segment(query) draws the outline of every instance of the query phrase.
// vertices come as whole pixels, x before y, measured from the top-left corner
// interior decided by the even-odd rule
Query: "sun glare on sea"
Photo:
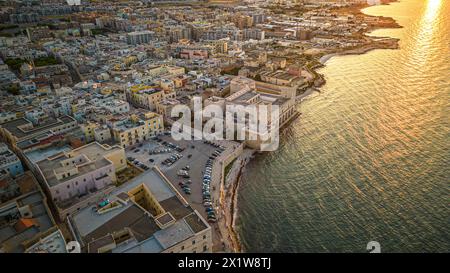
[[[431,20],[436,16],[440,8],[441,3],[442,4],[441,0],[428,0],[427,6],[426,8],[425,21],[429,22]]]
[[[410,55],[411,58],[416,60],[417,67],[424,67],[429,60],[432,56],[433,52],[431,52],[432,45],[434,40],[438,34],[439,24],[439,20],[437,20],[441,8],[442,0],[429,0],[425,3],[422,16],[417,26],[417,32],[414,36],[416,41],[415,46],[412,51]]]
[[[427,36],[429,37],[433,35],[434,30],[436,27],[437,23],[435,19],[437,18],[441,4],[441,0],[428,0],[428,2],[421,23],[421,36]]]

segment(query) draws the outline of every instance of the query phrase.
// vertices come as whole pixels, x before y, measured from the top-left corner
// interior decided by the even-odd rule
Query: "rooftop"
[[[70,151],[61,152],[36,163],[50,187],[74,178],[74,177],[83,175],[109,165],[114,165],[111,161],[104,157],[109,153],[122,148],[115,146],[102,145],[96,142],[94,142]],[[69,173],[70,171],[71,175],[59,177],[59,174],[64,173]]]
[[[15,154],[8,148],[6,144],[2,143],[0,143],[0,167],[4,165],[8,165],[15,162],[19,161],[19,160],[16,154]]]
[[[75,122],[75,119],[69,116],[63,116],[57,119],[50,117],[37,125],[33,125],[32,122],[25,118],[21,118],[14,120],[6,122],[0,125],[3,128],[7,130],[14,136],[19,139],[24,138],[30,138],[40,133],[51,130],[55,127],[68,123]]]
[[[34,240],[55,226],[54,222],[51,216],[43,195],[36,187],[33,191],[28,191],[15,199],[14,201],[6,202],[0,206],[0,249],[6,252],[24,252],[25,250],[23,243],[30,240]],[[36,185],[37,182],[31,177],[33,183]]]
[[[89,245],[89,252],[98,249],[98,244],[105,245],[104,240],[111,242],[111,237],[104,237],[108,234],[113,234],[112,239],[116,245],[112,252],[160,252],[180,242],[209,227],[181,196],[156,168],[146,172],[114,190],[107,198],[110,204],[115,203],[115,208],[105,212],[99,212],[95,205],[83,209],[72,217],[72,222],[75,230],[84,243]],[[139,205],[132,192],[143,186],[150,191],[150,195],[155,199],[162,210],[156,213],[152,209],[152,212]],[[124,242],[118,241],[114,234],[123,234],[127,229],[131,237]]]

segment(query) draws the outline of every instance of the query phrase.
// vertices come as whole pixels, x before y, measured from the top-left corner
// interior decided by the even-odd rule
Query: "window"
[[[70,185],[67,185],[67,188],[70,188]]]
[[[192,243],[193,246],[195,244],[195,240],[193,240]]]
[[[206,239],[206,235],[203,235],[203,239]]]
[[[208,249],[206,245],[203,246],[203,250],[205,253]]]
[[[186,248],[183,246],[181,246],[181,250],[184,250]]]

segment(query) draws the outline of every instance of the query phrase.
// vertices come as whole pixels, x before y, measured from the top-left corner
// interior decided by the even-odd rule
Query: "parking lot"
[[[176,141],[172,139],[170,135],[163,135],[158,137],[160,140],[153,139],[135,146],[136,147],[126,149],[126,155],[129,161],[134,162],[138,167],[145,168],[150,168],[156,165],[169,179],[173,184],[194,208],[206,219],[209,217],[203,204],[203,194],[202,192],[204,179],[203,178],[207,161],[212,154],[219,148],[201,141],[188,141],[184,140]],[[185,166],[189,166],[188,174],[189,178],[182,177],[177,174]],[[209,189],[211,197],[216,195],[220,189],[215,186],[211,185]],[[162,163],[173,155],[177,159],[172,163],[166,164]],[[179,184],[181,182],[189,187],[190,194],[187,194]],[[220,180],[220,173],[211,173],[211,180],[213,175],[219,176],[216,178]]]

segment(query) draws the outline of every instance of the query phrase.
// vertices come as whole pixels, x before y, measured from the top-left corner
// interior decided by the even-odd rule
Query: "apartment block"
[[[113,184],[117,181],[116,173],[126,168],[126,161],[124,149],[118,146],[104,145],[94,142],[72,150],[58,153],[36,163],[36,168],[42,183],[56,205],[58,210],[59,217],[63,219],[71,213],[76,210],[86,206],[92,200],[111,189]]]
[[[127,33],[127,40],[128,44],[136,45],[138,44],[149,43],[152,39],[154,35],[154,32],[146,30],[144,31],[139,31]]]
[[[15,177],[24,173],[24,170],[21,162],[17,155],[12,152],[5,143],[0,143],[0,172],[4,171],[8,173],[13,177]]]
[[[114,119],[107,122],[112,129],[112,136],[116,142],[118,142],[121,147],[128,147],[136,144],[148,139],[164,130],[164,126],[162,116],[156,113],[152,112],[133,114],[129,117],[124,118],[119,120]]]
[[[45,196],[40,189],[34,177],[29,171],[24,174],[14,178],[8,175],[0,175],[0,253],[21,253],[26,252],[31,247],[49,234],[58,231],[56,224],[47,205]],[[65,252],[65,243],[63,238],[60,243],[61,247],[55,248],[48,252]]]
[[[83,209],[69,218],[74,237],[80,242],[83,252],[94,253],[110,252],[115,253],[173,253],[212,252],[212,233],[211,228],[198,212],[192,208],[189,204],[157,167],[119,187],[97,203]]]
[[[70,116],[65,115],[58,118],[48,117],[42,120],[40,120],[38,124],[33,124],[33,122],[25,118],[21,118],[0,124],[0,131],[4,139],[14,147],[15,147],[18,142],[30,142],[28,144],[37,143],[52,136],[63,134],[78,127],[76,120]]]
[[[172,91],[165,91],[161,88],[156,86],[151,86],[143,84],[140,84],[129,87],[127,91],[127,96],[131,103],[139,107],[144,108],[148,110],[154,111],[156,108],[156,104],[162,100],[166,98],[175,98],[176,93]]]

